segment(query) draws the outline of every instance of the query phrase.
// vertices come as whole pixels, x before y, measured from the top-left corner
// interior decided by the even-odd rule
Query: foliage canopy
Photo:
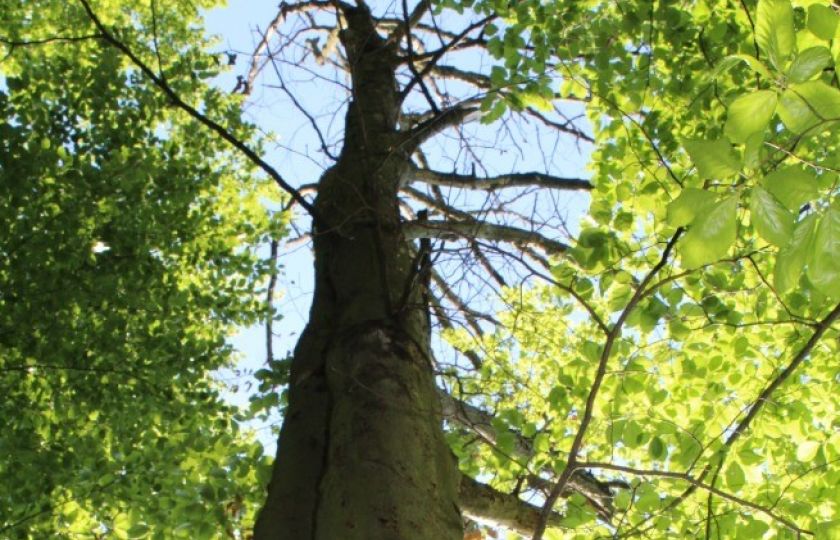
[[[840,307],[840,205],[837,201],[840,130],[840,16],[836,5],[821,0],[572,2],[443,0],[434,4],[435,12],[486,16],[479,45],[494,58],[480,102],[482,121],[492,127],[529,110],[550,110],[558,99],[583,102],[592,132],[590,207],[568,249],[556,248],[536,281],[504,288],[492,331],[443,330],[449,345],[481,361],[440,367],[440,382],[459,403],[493,413],[487,429],[447,422],[447,436],[463,472],[540,506],[547,538],[689,538],[836,537],[840,528],[840,374],[837,325]],[[232,329],[270,316],[261,297],[273,266],[259,260],[256,248],[284,234],[285,218],[264,208],[279,193],[243,154],[177,105],[126,54],[102,40],[83,3],[6,1],[1,19],[0,151],[0,406],[2,451],[0,505],[0,534],[12,538],[112,534],[117,538],[240,537],[251,527],[267,476],[267,460],[252,435],[238,430],[239,415],[221,399],[211,372],[234,360],[225,339]],[[241,98],[207,84],[224,63],[200,35],[198,10],[212,4],[161,0],[133,10],[110,0],[90,4],[101,21],[190,107],[258,150],[254,130],[240,119]],[[565,489],[581,469],[598,476],[608,489],[608,507]],[[277,387],[265,388],[259,404],[277,406]]]

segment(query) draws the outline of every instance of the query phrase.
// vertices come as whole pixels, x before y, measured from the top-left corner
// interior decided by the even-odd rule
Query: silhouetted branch
[[[425,222],[411,221],[403,223],[403,231],[407,238],[414,239],[422,237],[428,237],[444,239],[481,239],[502,242],[508,242],[519,245],[534,245],[539,247],[550,254],[564,253],[568,248],[566,244],[548,238],[536,232],[509,226],[479,221],[430,220]]]
[[[489,177],[479,177],[475,176],[441,172],[415,167],[408,172],[408,182],[418,181],[433,185],[489,190],[511,187],[526,187],[535,186],[553,189],[577,191],[588,191],[592,189],[592,185],[588,180],[577,178],[564,178],[537,172],[513,173]]]

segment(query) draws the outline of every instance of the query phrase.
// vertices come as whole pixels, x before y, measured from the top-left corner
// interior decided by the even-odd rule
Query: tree
[[[820,1],[535,2],[424,2],[384,6],[316,0],[281,5],[230,96],[202,82],[219,70],[205,44],[190,34],[198,5],[159,1],[135,10],[81,0],[76,4],[42,2],[13,5],[0,26],[6,51],[2,161],[4,221],[0,341],[10,426],[0,441],[20,463],[0,469],[21,491],[3,498],[5,534],[112,532],[119,537],[247,535],[266,469],[249,435],[228,432],[237,416],[220,401],[209,371],[231,360],[222,340],[230,326],[263,318],[271,331],[274,265],[257,262],[254,246],[268,241],[276,252],[287,214],[260,205],[273,181],[290,211],[310,219],[316,289],[308,325],[288,362],[269,357],[259,404],[281,404],[284,418],[265,502],[254,524],[254,538],[460,538],[489,524],[535,538],[680,537],[692,538],[833,537],[838,527],[837,338],[840,293],[837,122],[840,118],[838,8]],[[327,167],[314,187],[291,182],[261,156],[261,142],[239,118],[238,105],[262,82],[280,92],[312,127]],[[542,173],[481,162],[481,134],[499,132],[493,151],[508,143],[526,156],[524,134],[529,121],[591,146],[591,179],[560,176],[551,160]],[[340,130],[308,109],[305,95],[285,75],[286,65],[337,85],[347,101]],[[570,191],[590,191],[589,211],[575,228],[545,201]],[[454,132],[463,151],[444,172],[448,147],[435,142]],[[567,117],[570,101],[585,109],[589,123]],[[464,297],[495,292],[492,301]],[[185,461],[166,463],[174,451]]]

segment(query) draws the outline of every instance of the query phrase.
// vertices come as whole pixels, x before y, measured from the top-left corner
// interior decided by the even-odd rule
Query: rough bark
[[[347,111],[344,146],[335,166],[326,172],[319,182],[313,240],[315,256],[315,293],[309,322],[296,347],[291,372],[288,409],[281,431],[268,497],[255,526],[255,540],[304,539],[379,540],[389,539],[444,540],[462,538],[462,522],[456,500],[460,475],[443,437],[429,351],[429,323],[419,284],[419,265],[400,229],[396,194],[408,162],[400,147],[401,135],[396,129],[399,106],[395,76],[396,44],[386,42],[376,32],[367,9],[341,4],[347,26],[339,35],[351,64],[354,95]]]
[[[460,491],[462,509],[465,515],[482,522],[487,522],[496,527],[503,527],[517,533],[526,538],[531,536],[539,521],[541,508],[525,502],[514,495],[500,492],[487,485],[478,482],[469,477],[463,476]],[[562,516],[553,512],[548,519],[548,525],[557,527],[561,525]]]

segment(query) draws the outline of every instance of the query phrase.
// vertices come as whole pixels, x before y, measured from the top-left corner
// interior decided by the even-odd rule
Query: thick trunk
[[[314,239],[316,290],[309,322],[295,350],[289,393],[289,405],[278,443],[278,451],[267,500],[255,527],[255,540],[301,539],[382,540],[386,539],[453,540],[461,538],[462,523],[457,503],[459,472],[443,438],[429,351],[429,328],[415,256],[400,230],[397,202],[398,181],[408,167],[406,157],[401,153],[396,125],[398,106],[394,68],[395,49],[377,36],[366,9],[343,7],[348,27],[340,36],[352,66],[354,96],[347,112],[345,142],[339,162],[320,179]]]

